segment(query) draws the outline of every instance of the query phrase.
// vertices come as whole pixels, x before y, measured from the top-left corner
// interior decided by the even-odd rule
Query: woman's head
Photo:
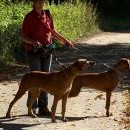
[[[46,0],[33,0],[33,7],[37,12],[41,12],[43,8],[45,1]]]

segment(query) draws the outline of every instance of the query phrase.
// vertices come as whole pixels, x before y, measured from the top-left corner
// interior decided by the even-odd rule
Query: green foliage
[[[75,5],[69,4],[68,3],[63,5],[56,7],[55,9],[55,6],[51,6],[51,8],[50,9],[53,14],[54,17],[55,27],[57,30],[59,32],[72,41],[82,37],[90,34],[92,30],[92,29],[95,25],[95,21],[96,17],[95,15],[95,11],[89,6],[86,7],[86,5],[81,3],[74,6]]]
[[[3,66],[9,65],[18,61],[20,62],[24,60],[25,56],[25,54],[21,38],[21,27],[25,14],[26,14],[32,9],[30,3],[23,3],[25,2],[17,3],[11,3],[10,0],[4,1],[6,0],[2,0],[0,3],[0,30],[0,50],[1,54],[0,59],[0,67]],[[47,6],[45,7],[50,9],[53,15],[54,19],[55,29],[62,34],[67,38],[72,41],[87,35],[90,35],[90,32],[94,32],[93,31],[95,27],[95,18],[96,20],[95,12],[90,6],[86,7],[86,6],[80,3],[79,3],[75,5],[68,4],[56,6],[52,5],[53,6]],[[6,3],[8,2],[9,4]]]
[[[1,2],[0,5],[0,15],[1,13],[0,22],[1,20],[0,25],[0,50],[1,54],[0,59],[0,63],[2,63],[4,65],[10,65],[10,64],[15,62],[15,57],[18,57],[16,53],[15,53],[17,49],[16,48],[22,48],[21,40],[20,33],[21,24],[25,14],[28,11],[29,7],[30,6],[26,6],[23,4],[12,4],[8,5],[4,3]],[[21,50],[19,49],[19,51],[22,51],[22,49]],[[20,55],[19,57],[21,57]]]

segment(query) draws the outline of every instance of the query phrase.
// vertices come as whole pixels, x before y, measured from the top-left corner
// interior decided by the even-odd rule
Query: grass
[[[92,12],[92,8],[90,7],[87,8],[85,4],[80,3],[80,4],[75,5],[75,6],[71,4],[66,4],[59,6],[56,9],[55,6],[51,6],[50,10],[53,12],[55,24],[56,29],[60,32],[66,37],[73,41],[74,40],[76,40],[78,38],[85,37],[83,36],[89,35],[94,31],[94,27],[96,27],[96,25],[93,21],[93,19],[95,23],[96,16],[94,10]]]

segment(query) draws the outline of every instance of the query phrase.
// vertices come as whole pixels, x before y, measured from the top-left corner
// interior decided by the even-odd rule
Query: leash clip
[[[57,58],[54,52],[54,55],[53,55],[56,62],[58,63],[63,67],[61,68],[67,69],[67,67],[60,62]]]
[[[79,51],[79,49],[77,47],[73,46],[72,47],[75,51]]]

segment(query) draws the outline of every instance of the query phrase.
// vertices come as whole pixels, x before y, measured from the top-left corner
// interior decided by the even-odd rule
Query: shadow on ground
[[[57,58],[63,65],[68,66],[73,63],[77,60],[81,58],[84,58],[88,60],[96,61],[96,65],[94,68],[87,70],[83,71],[86,72],[100,72],[104,71],[109,70],[109,66],[112,66],[117,63],[120,58],[130,58],[130,44],[122,43],[116,43],[105,45],[89,45],[85,43],[78,43],[74,46],[79,49],[77,51],[74,49],[61,48],[57,51],[56,52],[56,56]],[[8,73],[1,74],[0,79],[0,81],[9,80],[7,81],[16,80],[20,80],[23,75],[24,74],[29,71],[28,65],[27,67],[26,65],[24,66],[25,65],[14,68]],[[57,62],[56,63],[55,58],[53,58],[52,67],[51,71],[63,70],[61,69],[63,69],[61,65]]]
[[[106,64],[109,66],[111,66],[117,63],[120,58],[130,58],[130,44],[119,43],[115,43],[107,45],[89,45],[85,43],[79,43],[74,46],[80,50],[76,51],[74,49],[70,49],[67,51],[62,52],[61,50],[59,54],[57,54],[57,58],[58,58],[60,62],[65,63],[63,64],[68,65],[70,64],[76,60],[80,58],[84,58],[89,60],[93,60],[96,61],[97,64],[96,67],[92,70],[96,71],[100,71],[107,70],[107,66],[103,65]],[[52,70],[55,69],[59,69],[61,66],[56,63],[53,63]]]
[[[18,130],[22,130],[22,129],[34,126],[41,125],[37,123],[37,124],[32,123],[34,124],[26,124],[26,122],[25,122],[22,124],[16,123],[11,123],[16,121],[14,120],[17,120],[21,117],[26,115],[21,115],[18,117],[15,116],[9,119],[10,118],[1,117],[0,120],[0,128],[2,128],[4,130],[15,130],[13,129]],[[68,121],[69,122],[78,121],[87,119],[98,118],[105,118],[105,116],[98,116],[100,117],[96,116],[76,116],[72,117],[68,116],[70,117],[66,117]],[[56,116],[56,119],[59,123],[58,119],[59,120],[62,122],[62,120],[61,116]],[[45,123],[44,121],[44,125],[52,123],[53,122],[49,122]],[[39,118],[39,121],[42,117],[41,115]],[[49,118],[51,117],[46,117]]]
[[[17,119],[14,118],[10,119],[0,118],[0,128],[2,128],[2,130],[23,130],[25,128],[35,126],[39,124],[26,124],[22,123],[24,124],[17,123],[13,123],[11,122]]]

